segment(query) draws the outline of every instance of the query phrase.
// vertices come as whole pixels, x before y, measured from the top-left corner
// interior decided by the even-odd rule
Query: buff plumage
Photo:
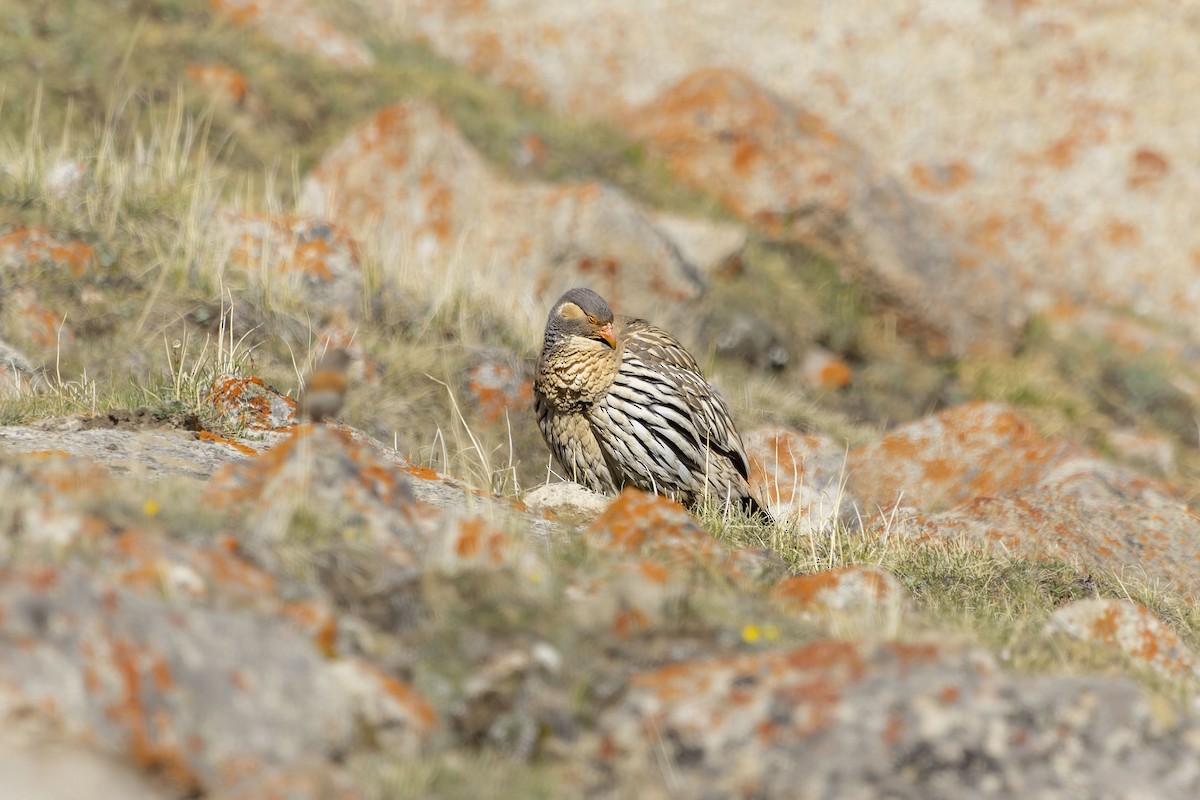
[[[551,307],[534,387],[537,421],[550,449],[567,478],[609,495],[628,485],[666,495],[693,506],[705,501],[736,505],[767,517],[749,488],[749,461],[726,402],[703,376],[694,359],[672,335],[644,320],[614,315],[607,302],[595,292],[580,288],[567,292]]]

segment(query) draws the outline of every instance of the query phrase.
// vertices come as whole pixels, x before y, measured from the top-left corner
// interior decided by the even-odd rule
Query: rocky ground
[[[174,798],[632,797],[1189,798],[1200,795],[1200,663],[1197,350],[1192,112],[1185,102],[1200,17],[1172,3],[905,3],[621,4],[148,0],[54,4],[19,1],[0,19],[0,481],[0,796]],[[531,413],[531,367],[548,303],[574,284],[597,288],[620,311],[648,316],[680,334],[730,400],[776,524],[685,508],[639,491],[603,498],[553,476]],[[298,421],[298,385],[328,347],[349,352],[349,390],[337,423]]]

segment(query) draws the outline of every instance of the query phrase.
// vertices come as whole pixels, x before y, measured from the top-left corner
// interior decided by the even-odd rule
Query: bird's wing
[[[616,334],[623,340],[625,349],[649,363],[658,364],[667,364],[699,374],[700,368],[692,356],[674,336],[643,319],[626,317],[617,317]]]
[[[620,318],[618,335],[622,338],[627,352],[656,371],[674,387],[691,413],[698,444],[726,457],[741,475],[748,478],[749,465],[744,446],[733,422],[729,407],[721,395],[703,376],[697,363],[690,353],[669,333],[644,320],[636,318]]]

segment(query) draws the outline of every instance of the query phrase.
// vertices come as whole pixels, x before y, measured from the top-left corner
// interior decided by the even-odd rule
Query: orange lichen
[[[201,430],[198,435],[198,439],[202,441],[212,441],[228,445],[234,448],[240,452],[247,455],[255,455],[259,452],[252,447],[236,441],[232,439],[220,436],[210,431],[205,430]]]
[[[973,176],[970,167],[960,162],[955,162],[937,169],[933,169],[924,164],[914,164],[910,171],[910,175],[914,183],[920,188],[927,191],[941,192],[952,191],[959,188],[969,182]]]
[[[249,86],[247,80],[241,73],[230,67],[220,64],[210,64],[192,63],[186,69],[187,76],[205,90],[225,96],[235,103],[242,103],[249,94]]]
[[[818,382],[821,387],[840,389],[850,384],[853,378],[853,373],[850,367],[845,361],[835,358],[828,361],[818,372]]]
[[[1123,248],[1136,246],[1141,240],[1141,232],[1136,226],[1121,220],[1111,219],[1105,229],[1105,239],[1114,246]]]
[[[627,638],[638,630],[643,630],[649,628],[649,619],[643,610],[636,608],[622,608],[616,613],[613,623],[613,630],[615,635],[621,638]]]
[[[198,792],[202,785],[199,777],[187,761],[185,755],[169,744],[170,738],[162,727],[170,723],[170,717],[161,717],[146,707],[143,686],[143,662],[150,662],[152,676],[166,668],[161,657],[128,640],[114,638],[111,643],[112,662],[121,678],[123,692],[121,698],[107,706],[108,717],[114,722],[123,725],[129,738],[128,748],[130,757],[143,768],[158,772],[186,793]]]
[[[411,687],[402,681],[390,675],[371,664],[363,662],[362,668],[378,680],[382,688],[404,708],[408,711],[416,725],[424,732],[430,729],[437,723],[437,713],[433,706]]]

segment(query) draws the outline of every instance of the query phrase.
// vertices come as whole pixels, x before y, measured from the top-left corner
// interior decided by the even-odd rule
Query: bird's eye
[[[592,325],[596,325],[597,321],[595,317],[591,315],[587,315],[587,319],[588,323]]]

